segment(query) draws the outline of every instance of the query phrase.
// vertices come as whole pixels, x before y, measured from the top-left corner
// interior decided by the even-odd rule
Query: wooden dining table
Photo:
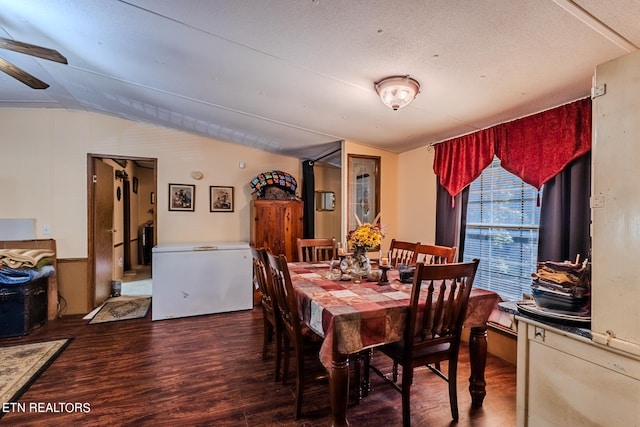
[[[324,338],[319,354],[320,360],[329,373],[329,386],[332,426],[348,426],[347,412],[349,381],[349,358],[360,351],[402,339],[408,314],[411,285],[399,282],[397,269],[388,270],[388,283],[381,284],[364,280],[360,283],[336,279],[335,274],[330,273],[329,263],[297,263],[288,264],[301,318],[315,332]],[[474,407],[481,407],[486,394],[484,374],[487,351],[487,321],[499,298],[496,293],[474,288],[469,299],[465,327],[470,328],[469,345],[471,371],[469,389]]]

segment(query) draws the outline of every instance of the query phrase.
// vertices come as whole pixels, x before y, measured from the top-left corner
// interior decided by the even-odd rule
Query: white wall
[[[315,211],[315,237],[319,238],[326,237],[332,237],[341,242],[341,212],[342,206],[341,202],[342,198],[341,192],[342,188],[341,183],[341,169],[337,167],[329,165],[325,165],[315,162],[314,169],[315,191],[334,191],[336,199],[335,211]]]
[[[399,240],[414,241],[419,241],[426,244],[435,244],[436,187],[436,176],[433,170],[434,151],[423,147],[399,154],[399,163],[397,179],[397,188],[399,212],[397,235]]]
[[[94,154],[158,158],[158,187],[156,193],[158,243],[171,243],[195,241],[249,241],[249,222],[250,180],[260,172],[277,169],[290,173],[301,182],[301,168],[299,159],[268,153],[264,151],[164,128],[93,113],[52,109],[0,109],[0,143],[2,147],[2,166],[0,170],[0,218],[36,218],[38,238],[53,238],[57,240],[58,256],[62,258],[81,258],[87,256],[87,153]],[[168,212],[168,183],[196,184],[195,212]],[[233,213],[209,213],[209,185],[233,186],[235,190],[235,208]],[[189,176],[194,169],[204,172],[204,178],[198,182]],[[42,235],[41,228],[44,223],[51,226],[51,235]],[[238,168],[238,161],[245,161],[246,169]]]
[[[3,161],[0,170],[0,218],[36,218],[38,238],[56,238],[60,258],[81,258],[87,256],[87,153],[98,154],[158,158],[158,185],[156,196],[158,243],[169,243],[211,240],[249,240],[249,222],[250,180],[262,171],[278,169],[291,173],[301,184],[301,163],[298,159],[164,128],[93,113],[46,109],[0,109],[0,141]],[[343,146],[343,165],[347,164],[347,154],[381,156],[381,201],[382,223],[387,235],[382,245],[386,248],[392,238],[433,243],[435,234],[435,176],[433,172],[433,152],[422,147],[399,155],[346,140]],[[196,212],[168,212],[168,183],[196,184]],[[209,213],[209,185],[233,186],[235,190],[235,208],[233,213]],[[341,204],[346,205],[346,167],[342,171],[343,183]],[[192,170],[201,170],[205,176],[200,182],[189,177]],[[45,224],[50,225],[52,233],[49,237],[41,234],[41,226]],[[245,161],[246,169],[238,168],[238,161]]]

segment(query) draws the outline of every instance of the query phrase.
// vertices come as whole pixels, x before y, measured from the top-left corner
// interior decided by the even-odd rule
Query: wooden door
[[[640,251],[640,234],[637,229],[640,222],[640,193],[635,182],[640,154],[640,80],[637,73],[640,68],[640,52],[636,51],[598,66],[595,75],[595,96],[592,102],[594,138],[592,152],[592,245],[591,322],[592,338],[596,342],[640,356],[640,312],[637,308],[640,297],[640,287],[638,281],[637,255]]]
[[[111,282],[113,274],[113,218],[114,202],[113,198],[114,188],[113,168],[99,159],[93,158],[93,164],[94,168],[93,201],[93,256],[94,280],[93,307],[97,307],[111,295]]]

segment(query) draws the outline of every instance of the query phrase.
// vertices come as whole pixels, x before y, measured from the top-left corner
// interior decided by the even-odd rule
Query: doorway
[[[157,183],[157,159],[89,154],[88,159],[88,281],[89,285],[88,304],[90,308],[95,308],[111,296],[112,280],[128,281],[151,278],[151,248],[157,237],[155,198]]]

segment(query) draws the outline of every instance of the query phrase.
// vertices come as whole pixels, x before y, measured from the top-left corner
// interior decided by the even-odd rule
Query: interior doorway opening
[[[90,154],[88,161],[89,179],[89,202],[88,282],[91,288],[89,294],[89,306],[95,308],[111,296],[114,282],[135,282],[152,279],[151,258],[152,248],[157,237],[155,196],[157,185],[157,160],[152,158],[140,158]]]

